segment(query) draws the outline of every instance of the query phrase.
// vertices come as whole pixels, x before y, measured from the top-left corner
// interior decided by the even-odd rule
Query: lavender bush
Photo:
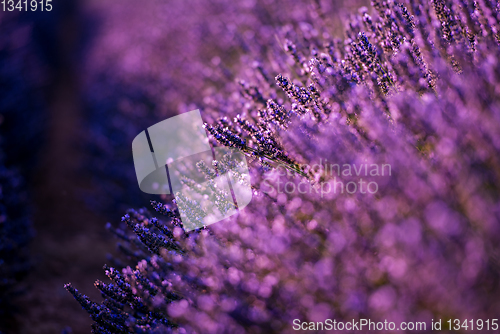
[[[370,319],[374,321],[424,321],[430,330],[431,319],[493,319],[499,314],[500,224],[499,190],[500,184],[500,85],[499,42],[500,14],[497,2],[456,0],[424,2],[373,1],[370,8],[363,7],[347,19],[342,39],[332,37],[339,27],[327,19],[336,10],[323,4],[271,11],[272,5],[265,2],[254,5],[264,12],[277,15],[272,26],[254,27],[260,38],[273,44],[247,44],[252,38],[233,39],[247,46],[233,75],[214,84],[218,89],[203,88],[204,98],[199,101],[213,144],[240,148],[252,164],[253,201],[237,215],[192,233],[183,232],[175,202],[164,204],[153,200],[151,205],[160,218],[146,209],[129,210],[119,226],[107,226],[121,239],[119,246],[125,256],[104,270],[112,282],[95,281],[105,300],[99,303],[90,300],[69,284],[65,286],[94,320],[93,333],[272,333],[291,332],[293,319],[309,321]],[[256,22],[235,10],[244,25]],[[219,57],[211,63],[220,69],[224,66]],[[237,26],[233,36],[246,36]],[[361,177],[367,186],[361,190]]]
[[[18,169],[14,167],[7,167],[5,164],[4,149],[0,153],[0,183],[1,187],[0,200],[0,319],[1,323],[0,327],[0,331],[11,329],[12,325],[13,303],[14,298],[23,292],[23,287],[19,286],[19,282],[26,276],[31,266],[28,250],[28,245],[33,235],[32,223],[29,210],[26,206],[29,204],[25,181],[19,173]]]
[[[33,262],[29,249],[34,233],[32,216],[33,208],[32,203],[33,195],[30,183],[43,139],[42,134],[46,116],[44,102],[39,90],[43,80],[43,72],[38,55],[34,48],[29,21],[14,12],[12,16],[1,12],[0,17],[0,28],[2,32],[0,39],[0,206],[0,333],[10,333],[16,330],[16,323],[14,316],[19,312],[18,297],[27,292],[27,285],[23,282],[31,269]]]

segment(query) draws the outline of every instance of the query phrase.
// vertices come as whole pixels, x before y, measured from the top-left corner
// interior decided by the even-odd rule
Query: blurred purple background
[[[89,333],[91,320],[62,285],[70,281],[92,299],[99,300],[100,295],[93,285],[95,279],[106,279],[101,266],[108,261],[107,254],[115,252],[115,242],[104,228],[106,221],[118,221],[126,208],[149,206],[149,200],[160,198],[140,193],[136,181],[131,152],[131,143],[136,134],[153,124],[181,112],[206,106],[206,121],[214,121],[218,112],[234,116],[234,106],[224,105],[218,92],[233,92],[235,81],[253,71],[261,63],[265,63],[271,80],[291,65],[283,60],[281,37],[313,21],[320,20],[332,36],[343,37],[341,20],[356,12],[367,1],[291,1],[251,0],[234,3],[226,0],[118,1],[103,0],[81,1],[55,1],[52,12],[0,13],[0,134],[5,167],[17,170],[24,180],[20,186],[27,196],[16,200],[26,218],[26,235],[19,231],[19,252],[25,252],[24,262],[12,285],[13,297],[9,297],[0,327],[1,333],[59,333],[69,325],[73,333]],[[336,140],[338,134],[348,137],[347,131],[334,134],[318,130],[323,145],[299,146],[297,138],[303,135],[292,131],[283,139],[301,158],[330,157],[337,160],[349,147],[338,144],[338,155],[322,149]],[[484,295],[498,292],[498,270],[487,267],[484,282],[478,279],[470,288],[481,289],[474,284],[487,282]],[[428,210],[429,220],[447,219],[439,216],[448,211],[443,203],[436,201]],[[397,206],[398,192],[378,202],[379,214]],[[327,207],[315,207],[319,201],[303,205],[313,217],[326,215]],[[455,241],[466,254],[474,249],[479,237],[466,244],[463,240]],[[374,285],[383,284],[387,278],[367,263],[373,275]],[[344,219],[349,220],[349,201],[340,200],[338,205]],[[347,303],[355,309],[365,296],[352,294]],[[404,248],[412,257],[421,246],[429,250],[435,244]],[[310,9],[320,3],[325,16],[319,17]],[[388,288],[378,290],[380,299],[395,292]],[[484,305],[485,315],[499,309],[497,305]],[[397,233],[389,227],[378,234],[391,237]],[[497,204],[478,201],[488,208],[498,208]],[[410,219],[405,222],[409,230],[417,223]],[[347,274],[342,283],[348,287],[351,283]],[[391,221],[392,217],[382,215],[382,221]],[[491,225],[483,231],[499,231]],[[407,279],[406,284],[416,286],[417,282]],[[453,253],[453,243],[444,253]],[[412,180],[411,176],[403,174],[404,181]],[[367,222],[366,230],[376,229]],[[379,240],[382,248],[391,246]],[[479,305],[483,297],[478,297],[475,305]],[[31,239],[31,225],[36,233]],[[430,282],[440,288],[442,283]],[[359,260],[354,253],[350,259]]]

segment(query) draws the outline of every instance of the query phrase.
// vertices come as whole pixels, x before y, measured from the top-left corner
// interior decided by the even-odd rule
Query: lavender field
[[[296,332],[397,333],[497,333],[500,309],[500,3],[494,0],[371,1],[155,0],[144,2],[104,0],[56,3],[52,12],[20,13],[0,12],[0,284],[0,333],[292,333]],[[170,117],[199,108],[212,147],[233,147],[244,153],[249,166],[252,201],[233,217],[186,233],[181,196],[147,194],[140,191],[134,169],[131,141],[143,130]],[[192,203],[190,218],[200,222],[207,216]],[[211,179],[206,166],[197,165]],[[224,169],[223,159],[213,164]],[[366,320],[375,324],[358,328]],[[182,182],[197,189],[186,177]]]

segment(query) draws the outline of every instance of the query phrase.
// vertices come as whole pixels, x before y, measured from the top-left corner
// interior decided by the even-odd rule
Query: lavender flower
[[[138,264],[105,270],[114,284],[95,283],[106,296],[101,305],[90,302],[70,286],[66,287],[95,320],[94,332],[247,333],[290,333],[294,319],[315,323],[331,319],[346,321],[365,319],[376,321],[423,321],[429,330],[432,319],[494,319],[500,310],[498,282],[500,222],[500,130],[498,8],[489,3],[456,1],[411,2],[410,7],[391,1],[373,1],[373,11],[362,9],[345,23],[345,41],[333,39],[328,32],[335,28],[320,17],[333,16],[334,8],[313,7],[312,19],[303,16],[304,8],[275,10],[276,22],[284,22],[283,13],[288,13],[293,24],[282,23],[276,30],[274,48],[245,41],[246,53],[234,70],[243,81],[225,83],[217,93],[210,89],[204,98],[206,127],[213,144],[239,148],[255,167],[252,171],[253,200],[242,212],[223,221],[186,234],[178,225],[178,212],[183,211],[197,224],[207,212],[179,194],[172,204],[151,202],[154,210],[165,215],[156,219],[145,209],[128,212],[119,228],[125,258]],[[209,180],[215,175],[207,165],[198,164]],[[253,26],[264,36],[270,36],[269,27]],[[225,163],[223,158],[212,166],[222,172]],[[247,66],[253,56],[258,66]],[[268,8],[259,2],[257,8]]]

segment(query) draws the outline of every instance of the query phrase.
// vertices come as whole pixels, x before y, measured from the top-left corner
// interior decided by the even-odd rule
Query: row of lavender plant
[[[33,189],[30,185],[43,141],[43,131],[46,121],[46,106],[41,93],[41,89],[44,75],[41,58],[33,39],[30,23],[15,13],[0,13],[0,28],[2,32],[0,39],[0,333],[9,333],[16,330],[17,325],[14,317],[19,313],[17,298],[28,290],[23,281],[32,269],[32,259],[28,247],[34,235],[33,223],[31,215],[33,211],[32,194]]]
[[[499,311],[499,252],[500,122],[499,6],[494,1],[443,1],[399,3],[392,1],[374,1],[370,9],[362,8],[347,21],[343,40],[330,37],[332,28],[321,6],[314,7],[312,22],[277,27],[276,48],[265,49],[270,61],[258,61],[240,71],[243,80],[203,99],[206,125],[214,144],[236,147],[245,152],[254,166],[251,180],[256,191],[251,203],[238,215],[191,233],[184,233],[174,204],[153,203],[153,209],[164,216],[158,219],[146,209],[128,211],[118,228],[109,227],[121,240],[119,247],[127,257],[104,270],[113,283],[95,282],[105,298],[101,304],[91,301],[69,284],[65,286],[92,316],[94,333],[154,333],[159,332],[234,333],[290,332],[293,320],[322,321],[328,318],[346,321],[368,318],[374,321],[425,321],[429,329],[431,319],[492,319]],[[326,183],[339,182],[340,176],[323,169],[312,171],[303,166],[328,162],[352,165],[390,165],[390,175],[372,175],[378,184],[376,193],[322,191]],[[263,185],[292,184],[295,191],[264,191]],[[277,164],[291,173],[268,173]],[[296,190],[305,179],[309,183],[304,192]]]

